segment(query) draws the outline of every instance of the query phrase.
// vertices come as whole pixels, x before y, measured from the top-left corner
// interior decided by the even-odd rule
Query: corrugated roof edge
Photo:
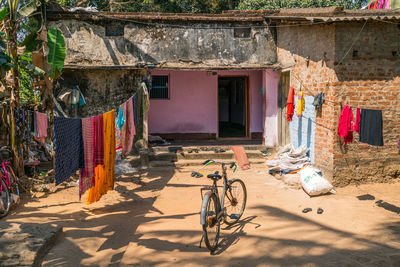
[[[204,14],[182,13],[143,13],[113,12],[87,12],[81,11],[77,12],[59,11],[51,11],[47,13],[47,19],[50,20],[71,19],[80,20],[92,20],[96,21],[105,20],[121,19],[126,20],[149,21],[189,21],[218,22],[264,22],[264,17],[261,15],[232,16],[232,14]]]
[[[176,21],[199,22],[263,22],[266,18],[274,20],[288,21],[297,20],[295,21],[303,20],[307,21],[311,20],[332,21],[362,20],[369,19],[376,19],[391,20],[400,18],[400,10],[344,10],[343,7],[328,7],[326,8],[300,8],[292,9],[272,10],[242,11],[232,10],[226,11],[221,14],[187,13],[163,13],[143,12],[139,13],[127,12],[92,12],[78,11],[74,12],[62,11],[49,11],[46,17],[50,20],[70,19],[81,20],[91,20],[95,21],[119,19],[125,20],[148,21]]]

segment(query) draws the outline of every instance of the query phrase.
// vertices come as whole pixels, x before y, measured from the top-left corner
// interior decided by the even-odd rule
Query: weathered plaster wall
[[[278,100],[277,102],[278,94],[278,72],[270,70],[263,70],[263,99],[264,97],[263,106],[263,134],[264,144],[269,147],[275,147],[278,143]]]
[[[117,65],[125,65],[134,66],[140,64],[165,64],[169,66],[185,66],[189,67],[198,65],[214,67],[233,66],[255,66],[276,63],[276,49],[275,42],[269,28],[252,28],[250,38],[237,38],[233,36],[233,28],[226,28],[239,25],[235,24],[187,24],[186,28],[178,27],[160,27],[140,25],[127,22],[123,24],[119,22],[108,23],[100,22],[90,22],[71,20],[48,21],[49,27],[59,28],[66,38],[66,44],[67,52],[66,65],[82,65],[89,66],[104,65],[108,66]],[[106,36],[106,26],[117,25],[124,26],[123,36]],[[247,24],[246,27],[252,26]]]
[[[309,155],[311,160],[311,164],[315,162],[315,126],[316,128],[315,119],[315,107],[312,105],[314,98],[313,96],[305,96],[305,108],[302,117],[297,117],[295,109],[295,114],[292,121],[289,126],[290,134],[290,141],[292,145],[296,148],[302,145],[306,145],[310,150]],[[295,104],[296,108],[298,100],[297,97],[295,97]]]
[[[384,147],[378,147],[359,142],[359,135],[354,132],[354,142],[347,146],[347,151],[343,152],[337,139],[335,139],[334,160],[334,176],[341,185],[347,184],[350,179],[357,182],[375,182],[390,181],[400,177],[400,157],[397,142],[400,137],[400,28],[395,24],[376,22],[368,22],[361,33],[359,38],[354,44],[347,56],[343,58],[353,41],[353,36],[357,36],[364,23],[349,23],[336,27],[336,38],[335,61],[342,64],[334,66],[339,80],[335,84],[338,103],[352,106],[354,114],[357,107],[362,108],[383,110],[383,129]],[[340,111],[340,107],[336,107],[335,114],[337,118]],[[358,51],[356,57],[353,51]]]
[[[334,89],[331,83],[337,81],[336,74],[334,68],[335,25],[315,25],[313,26],[284,27],[278,28],[278,59],[282,66],[290,69],[290,85],[294,87],[296,94],[301,88],[306,98],[308,110],[307,115],[307,119],[303,118],[301,124],[296,118],[289,124],[290,130],[291,140],[295,146],[300,145],[298,139],[307,143],[314,133],[314,150],[310,151],[316,155],[314,164],[324,172],[324,176],[331,179],[333,178],[334,160],[333,162],[334,141],[336,137],[336,132],[337,118],[334,112]],[[314,115],[309,103],[313,96],[324,91],[327,102],[324,104],[322,112]],[[316,122],[311,124],[311,129],[309,137],[308,135],[308,117]],[[312,143],[310,139],[309,145],[312,149]]]
[[[217,75],[210,75],[205,71],[179,71],[151,70],[152,75],[169,75],[170,99],[151,99],[150,103],[149,120],[149,129],[150,133],[217,133],[218,129],[218,76],[226,76],[233,75],[249,77],[250,113],[250,132],[255,133],[259,133],[263,132],[262,119],[262,95],[259,93],[262,86],[262,71],[248,70],[250,71],[215,71]]]
[[[142,79],[142,72],[138,70],[81,70],[77,71],[65,70],[64,69],[62,79],[59,79],[60,84],[60,88],[55,91],[56,97],[60,91],[64,89],[72,89],[74,85],[78,85],[85,97],[86,105],[80,107],[78,115],[83,117],[101,114],[117,107],[136,92]]]

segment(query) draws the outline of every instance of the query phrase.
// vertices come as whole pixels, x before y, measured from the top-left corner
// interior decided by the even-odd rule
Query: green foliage
[[[0,22],[2,22],[8,13],[8,10],[7,6],[3,8],[2,9],[0,12]]]
[[[234,9],[238,6],[240,0],[116,0],[112,1],[104,0],[89,0],[85,6],[94,6],[100,11],[109,11],[111,10],[117,12],[152,12],[175,13],[221,13],[223,10]],[[57,0],[59,4],[65,7],[71,7],[75,5],[77,1],[71,0]]]
[[[61,74],[62,69],[64,65],[64,62],[66,54],[65,43],[64,38],[62,33],[59,29],[51,28],[50,28],[47,33],[47,39],[48,43],[47,44],[49,48],[48,61],[48,62],[51,67],[51,69],[49,75],[50,77],[55,79],[59,77]]]
[[[2,80],[4,78],[7,71],[11,70],[12,67],[14,67],[14,59],[11,58],[6,52],[6,47],[5,43],[3,39],[5,34],[3,33],[5,32],[0,32],[0,76]]]
[[[338,6],[342,6],[346,9],[353,9],[360,8],[362,3],[363,5],[368,1],[362,0],[363,1],[357,0],[300,0],[302,1],[296,0],[243,0],[238,7],[239,10],[273,10],[287,8],[314,8],[321,7]]]
[[[29,103],[33,103],[37,100],[35,96],[34,89],[32,83],[32,78],[30,73],[25,68],[25,67],[19,64],[18,69],[20,76],[20,88],[19,93],[20,91],[20,97],[23,102]]]

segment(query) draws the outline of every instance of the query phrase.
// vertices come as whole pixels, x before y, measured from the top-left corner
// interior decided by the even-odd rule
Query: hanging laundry
[[[47,136],[48,122],[46,113],[35,112],[35,130],[34,128],[35,139],[43,143],[45,143],[45,140]]]
[[[121,136],[120,137],[120,141],[122,149],[122,153],[125,154],[126,149],[128,141],[127,138],[128,137],[127,134],[128,118],[127,117],[128,113],[127,112],[127,102],[125,102],[121,105],[122,107],[122,111],[123,109],[125,123],[124,123],[122,128],[120,132]]]
[[[25,125],[23,133],[23,140],[30,142],[30,111],[28,110],[24,110],[24,123]]]
[[[84,97],[82,93],[79,88],[79,86],[75,85],[73,88],[72,100],[71,102],[74,107],[78,106],[82,106],[86,104]]]
[[[25,117],[24,114],[24,110],[20,108],[14,108],[14,112],[15,128],[15,136],[17,137],[21,137],[23,136],[24,122]]]
[[[120,130],[118,126],[117,127],[117,122],[118,120],[116,116],[115,123],[115,132],[116,146],[116,150],[122,149],[122,144],[121,133],[121,128]]]
[[[322,106],[324,103],[325,102],[324,93],[321,93],[317,94],[314,98],[313,104],[315,108],[315,110],[320,111],[322,110]]]
[[[104,144],[103,125],[103,115],[96,115],[93,120],[94,140],[94,166],[100,165],[104,164]]]
[[[290,88],[287,101],[287,120],[288,122],[292,121],[292,120],[294,113],[294,96],[295,92],[293,87],[290,87]]]
[[[90,188],[87,195],[86,203],[90,204],[100,200],[101,196],[105,194],[108,190],[112,190],[114,186],[115,150],[115,114],[114,110],[103,114],[103,132],[104,140],[103,138],[104,156],[104,165],[100,165],[96,166],[95,171],[95,183],[94,187]]]
[[[126,146],[124,146],[123,153],[126,154],[130,153],[132,149],[134,136],[135,136],[134,114],[134,112],[133,101],[131,97],[126,103],[125,108],[127,109],[125,110],[126,116],[126,129],[125,133],[126,137],[125,138],[126,142]]]
[[[301,117],[303,112],[305,108],[305,102],[304,95],[302,91],[300,91],[297,96],[298,99],[297,104],[296,113],[298,117]]]
[[[72,101],[72,97],[73,91],[72,89],[66,89],[59,93],[59,94],[57,98],[59,100],[63,102],[65,103],[63,104],[70,105]]]
[[[124,111],[123,113],[122,105],[120,105],[119,108],[118,114],[117,125],[120,130],[122,130],[122,128],[125,122]]]
[[[94,160],[93,156],[94,152],[94,135],[93,124],[94,117],[90,117],[88,118],[82,118],[82,135],[84,147],[84,152],[85,168],[80,168],[79,196],[80,198],[89,188],[93,187],[95,182],[94,175]]]
[[[389,0],[375,0],[377,1],[373,1],[368,5],[368,9],[390,9],[391,5],[393,9],[393,2],[397,1],[395,0],[391,0],[392,1],[392,5],[389,1]]]
[[[351,107],[346,105],[344,105],[339,120],[338,133],[339,137],[344,138],[344,145],[353,141],[353,123],[354,119]]]
[[[383,139],[383,132],[382,134],[383,128],[382,111],[380,110],[361,109],[360,129],[359,140],[361,142],[376,146],[384,146]]]
[[[134,122],[135,126],[137,125],[138,121],[138,95],[139,94],[135,93],[132,99],[133,100],[134,112]]]
[[[84,149],[82,137],[82,126],[81,119],[73,118],[54,117],[54,135],[55,157],[55,180],[57,185],[68,179],[68,178],[80,168],[85,168],[84,157]]]
[[[357,108],[356,113],[356,121],[353,128],[353,131],[356,131],[358,134],[360,131],[360,108]]]

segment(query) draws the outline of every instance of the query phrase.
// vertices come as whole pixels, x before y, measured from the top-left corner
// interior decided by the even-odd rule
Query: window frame
[[[167,77],[167,91],[168,97],[166,98],[157,98],[151,97],[151,91],[149,93],[149,99],[152,100],[170,100],[171,97],[170,92],[171,94],[170,87],[170,75],[168,74],[158,74],[154,75],[151,75],[152,82],[152,86],[151,90],[154,90],[153,89],[153,85],[154,77],[159,76],[163,77]]]

